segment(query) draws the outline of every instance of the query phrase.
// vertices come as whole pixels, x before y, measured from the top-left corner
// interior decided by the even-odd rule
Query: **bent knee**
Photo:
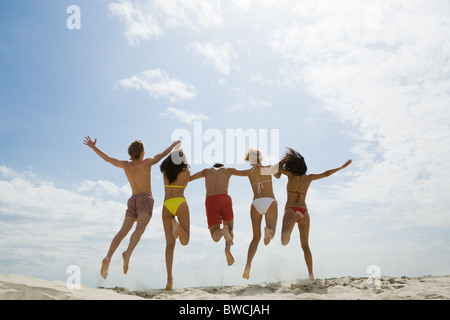
[[[289,244],[290,240],[290,238],[288,237],[282,237],[281,240],[282,245],[285,246]]]

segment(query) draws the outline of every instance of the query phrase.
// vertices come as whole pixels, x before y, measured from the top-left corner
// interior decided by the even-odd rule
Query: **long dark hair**
[[[280,162],[280,164],[281,168],[290,172],[295,175],[299,175],[298,176],[306,174],[307,170],[307,167],[303,156],[298,152],[288,147],[288,150],[283,157]]]
[[[176,181],[179,173],[189,168],[189,166],[182,150],[177,150],[173,152],[161,163],[160,168],[161,172],[165,175],[170,185],[171,184]]]

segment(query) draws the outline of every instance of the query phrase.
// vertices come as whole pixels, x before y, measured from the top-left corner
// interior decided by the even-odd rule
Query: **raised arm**
[[[96,146],[97,139],[96,138],[93,142],[89,136],[88,135],[82,143],[86,145],[96,152],[98,156],[99,156],[104,160],[119,168],[124,168],[125,164],[128,161],[121,161],[114,158],[112,158],[107,155],[99,149]]]
[[[312,179],[310,180],[316,180],[324,178],[329,176],[345,168],[352,163],[352,160],[348,160],[345,164],[340,167],[334,169],[328,170],[320,174],[311,174],[308,176]]]
[[[154,164],[158,163],[161,159],[165,157],[173,150],[175,146],[179,144],[181,142],[178,140],[174,142],[173,142],[169,147],[162,152],[156,155],[152,158],[152,164]]]

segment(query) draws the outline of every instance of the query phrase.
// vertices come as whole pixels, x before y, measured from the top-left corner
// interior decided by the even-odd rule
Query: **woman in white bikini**
[[[166,248],[165,255],[167,274],[167,279],[166,290],[172,290],[173,282],[172,269],[175,244],[178,237],[180,242],[184,246],[188,244],[190,235],[190,226],[189,209],[184,195],[184,191],[189,181],[190,173],[186,158],[182,150],[175,150],[162,162],[160,169],[163,174],[165,189],[165,196],[162,217],[166,240]],[[178,216],[178,222],[176,219]]]
[[[242,277],[249,280],[251,264],[261,238],[261,225],[263,217],[265,217],[266,226],[264,229],[264,244],[268,245],[275,233],[277,218],[277,203],[273,193],[271,171],[271,166],[262,166],[261,164],[262,156],[260,151],[250,147],[248,152],[246,155],[245,160],[250,162],[253,168],[249,170],[248,176],[253,190],[254,196],[250,211],[253,229],[253,238],[249,247],[246,266]]]

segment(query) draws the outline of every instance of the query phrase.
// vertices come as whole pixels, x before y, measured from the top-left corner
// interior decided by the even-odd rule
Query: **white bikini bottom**
[[[263,198],[254,199],[252,203],[255,208],[261,215],[265,215],[268,209],[272,203],[276,199],[269,197],[261,197]]]

